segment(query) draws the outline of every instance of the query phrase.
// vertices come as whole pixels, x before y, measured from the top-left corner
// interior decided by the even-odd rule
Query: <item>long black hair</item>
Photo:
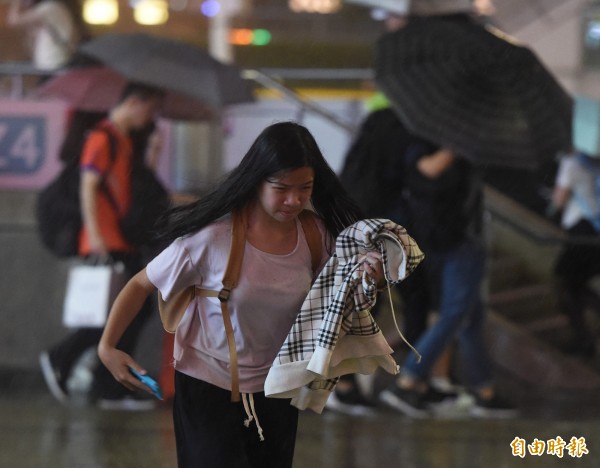
[[[322,219],[329,233],[335,238],[345,228],[361,218],[360,210],[355,203],[346,193],[334,172],[324,158],[314,138],[305,127],[293,122],[280,122],[265,128],[256,139],[238,166],[230,172],[218,186],[198,201],[190,204],[172,208],[167,214],[163,224],[161,238],[166,241],[171,241],[179,237],[199,230],[230,212],[241,209],[256,199],[258,187],[262,182],[278,173],[310,166],[314,171],[314,183],[311,201],[315,211]]]

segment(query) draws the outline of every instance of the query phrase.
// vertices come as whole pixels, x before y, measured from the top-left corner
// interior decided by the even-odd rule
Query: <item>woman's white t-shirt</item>
[[[264,253],[246,242],[239,281],[228,302],[236,343],[241,393],[252,393],[263,391],[267,374],[291,327],[312,284],[311,255],[300,222],[297,221],[298,242],[291,253],[283,255]],[[166,301],[173,294],[193,285],[219,292],[228,259],[231,240],[231,218],[228,216],[195,233],[176,240],[146,266],[147,275]],[[231,377],[229,367],[229,351],[218,298],[196,297],[189,306],[176,331],[174,353],[174,366],[179,371],[227,390],[231,390]],[[323,245],[322,266],[328,258]],[[324,232],[323,226],[319,223],[320,231]]]
[[[54,0],[44,0],[21,14],[18,21],[19,24],[30,25],[32,56],[32,62],[37,68],[45,70],[53,70],[66,64],[71,56],[78,40],[78,34],[74,19],[65,5],[61,2]]]
[[[571,196],[568,201],[563,211],[561,224],[565,229],[569,229],[583,219],[587,219],[582,207],[581,200],[594,212],[600,211],[595,194],[595,175],[591,170],[587,169],[578,161],[576,156],[572,155],[562,158],[559,166],[556,181],[556,185],[571,192]]]

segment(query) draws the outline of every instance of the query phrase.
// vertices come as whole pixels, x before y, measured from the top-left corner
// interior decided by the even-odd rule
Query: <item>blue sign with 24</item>
[[[9,116],[0,114],[0,174],[7,175],[13,174],[18,175],[33,174],[42,166],[44,159],[46,142],[45,141],[45,119],[44,115],[36,116]]]

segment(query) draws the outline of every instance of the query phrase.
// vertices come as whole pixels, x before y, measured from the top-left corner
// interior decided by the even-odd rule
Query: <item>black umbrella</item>
[[[406,126],[414,133],[435,143],[452,148],[458,153],[478,163],[532,169],[571,145],[571,132],[572,99],[545,68],[531,50],[518,44],[499,30],[479,24],[464,14],[441,17],[415,17],[401,30],[386,34],[377,42],[376,57],[376,83],[389,99]]]
[[[250,102],[254,100],[250,83],[242,78],[238,67],[222,63],[212,57],[203,49],[187,43],[140,33],[133,34],[109,34],[97,37],[81,46],[80,52],[95,59],[116,70],[128,79],[159,87],[192,97],[210,106],[217,108],[232,104]]]

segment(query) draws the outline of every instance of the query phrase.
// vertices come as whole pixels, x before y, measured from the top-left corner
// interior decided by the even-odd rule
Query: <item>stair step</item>
[[[486,327],[486,339],[488,343],[490,355],[496,365],[505,369],[523,382],[546,391],[550,389],[563,389],[565,397],[577,398],[576,394],[570,393],[574,390],[588,390],[596,392],[600,391],[600,374],[596,369],[560,352],[554,346],[549,346],[540,340],[526,332],[523,327],[517,326],[490,310]],[[524,393],[528,391],[526,386],[522,386]],[[513,387],[514,392],[520,389]]]
[[[552,316],[543,318],[529,322],[523,325],[524,329],[533,334],[538,334],[554,330],[568,328],[569,326],[569,322],[567,316],[562,314],[558,314]]]
[[[559,314],[556,297],[550,286],[546,284],[531,284],[520,287],[492,293],[488,296],[488,303],[491,308],[501,315],[516,323],[526,323],[555,316]]]
[[[530,281],[521,261],[517,257],[504,255],[490,260],[488,269],[489,287],[490,291],[494,292],[512,288],[521,285]]]

